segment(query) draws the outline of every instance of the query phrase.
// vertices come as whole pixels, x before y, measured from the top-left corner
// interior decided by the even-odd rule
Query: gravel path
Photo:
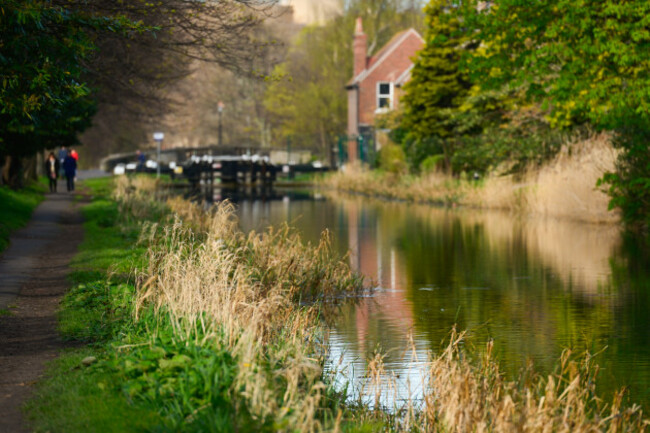
[[[74,200],[74,194],[61,192],[46,195],[46,199],[37,207],[30,223],[12,235],[9,248],[0,255],[0,432],[27,432],[21,410],[22,405],[30,395],[32,386],[42,375],[47,361],[53,359],[64,346],[56,331],[56,312],[62,296],[69,286],[66,276],[69,272],[69,264],[83,237],[82,217]]]

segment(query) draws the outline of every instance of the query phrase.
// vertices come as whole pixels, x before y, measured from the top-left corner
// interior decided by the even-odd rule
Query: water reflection
[[[386,368],[393,371],[400,386],[398,398],[404,397],[408,386],[417,393],[420,375],[419,367],[429,350],[437,351],[453,325],[470,331],[471,341],[480,348],[487,338],[494,338],[496,351],[506,372],[512,376],[531,358],[542,372],[551,372],[563,348],[595,352],[606,346],[607,350],[597,359],[601,366],[600,387],[608,393],[623,385],[629,385],[632,401],[650,403],[650,330],[648,317],[650,281],[647,253],[632,240],[623,241],[617,226],[591,225],[551,219],[519,219],[503,213],[443,209],[399,203],[373,202],[359,198],[334,198],[314,200],[284,195],[277,201],[240,201],[242,227],[257,229],[287,221],[299,229],[307,241],[316,242],[322,229],[332,230],[335,245],[343,253],[349,249],[351,266],[373,280],[378,289],[373,296],[362,300],[357,306],[345,308],[331,336],[333,365],[342,359],[351,381],[362,387],[367,361],[379,348],[386,353]]]

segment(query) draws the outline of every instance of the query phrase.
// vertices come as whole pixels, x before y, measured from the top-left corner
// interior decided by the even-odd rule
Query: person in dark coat
[[[63,170],[64,170],[67,182],[67,191],[74,191],[74,182],[76,174],[77,164],[76,160],[70,155],[67,155],[64,161],[63,166]]]
[[[54,153],[51,152],[45,162],[45,173],[49,181],[49,188],[50,192],[56,192],[57,188],[57,181],[59,173],[60,167],[59,160],[55,157]]]
[[[60,172],[59,174],[62,180],[64,178],[65,174],[63,170],[63,164],[65,159],[68,154],[68,150],[65,146],[61,146],[61,147],[58,153],[58,158],[60,165]]]

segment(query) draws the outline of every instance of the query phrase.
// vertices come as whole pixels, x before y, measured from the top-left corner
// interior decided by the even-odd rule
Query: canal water
[[[268,226],[288,223],[301,232],[304,240],[316,243],[325,228],[331,232],[334,245],[342,254],[348,252],[351,266],[371,279],[376,291],[356,304],[344,307],[330,334],[331,354],[329,367],[341,372],[338,379],[349,384],[352,395],[367,384],[366,371],[369,360],[379,351],[384,354],[385,367],[394,384],[384,384],[394,400],[419,396],[422,385],[422,367],[429,351],[439,352],[452,327],[468,331],[468,344],[480,350],[488,339],[493,339],[495,351],[506,374],[513,378],[530,360],[542,374],[552,372],[564,348],[570,348],[577,353],[602,351],[595,360],[601,366],[598,389],[607,396],[620,387],[628,386],[628,399],[650,409],[650,255],[632,239],[623,238],[617,226],[588,224],[556,219],[517,218],[505,213],[464,209],[444,209],[429,206],[377,201],[359,197],[326,197],[312,191],[276,191],[270,197],[236,200],[242,228],[261,230]]]

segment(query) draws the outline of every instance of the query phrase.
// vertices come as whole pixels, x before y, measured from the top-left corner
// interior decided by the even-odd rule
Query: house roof
[[[404,85],[405,83],[409,81],[411,77],[411,73],[415,65],[411,64],[395,81],[395,85],[400,86]]]
[[[353,86],[364,80],[373,70],[387,59],[388,59],[393,52],[413,34],[419,38],[424,44],[424,40],[418,32],[415,29],[411,28],[400,32],[393,36],[389,42],[385,45],[373,56],[369,60],[366,68],[358,74],[358,75],[348,82],[347,86]],[[400,75],[401,79],[405,71],[410,71],[412,65]]]

